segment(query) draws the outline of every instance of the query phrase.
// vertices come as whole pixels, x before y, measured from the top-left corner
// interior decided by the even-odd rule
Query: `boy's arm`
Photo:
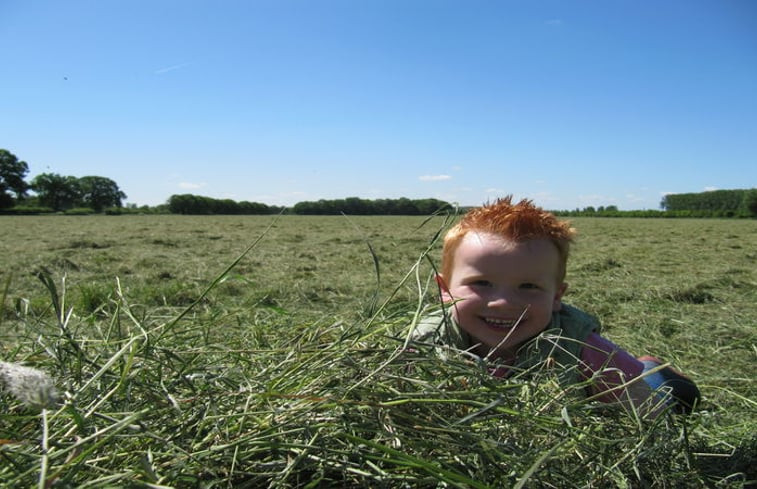
[[[630,408],[636,410],[646,417],[655,417],[662,413],[665,407],[665,403],[642,377],[646,366],[626,351],[596,333],[591,333],[586,341],[586,345],[582,350],[583,375],[588,379],[594,380],[590,388],[592,395],[596,395],[598,400],[605,402],[620,402]]]

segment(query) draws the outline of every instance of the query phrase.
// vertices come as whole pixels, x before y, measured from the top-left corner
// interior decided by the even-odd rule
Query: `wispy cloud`
[[[419,177],[420,182],[421,181],[440,181],[449,180],[452,178],[450,175],[446,175],[442,174],[443,175],[424,175]]]
[[[563,23],[562,19],[549,19],[545,21],[546,26],[547,25],[555,26],[559,26],[563,24]]]
[[[287,206],[291,206],[308,197],[308,193],[303,191],[292,190],[290,191],[286,191],[268,194],[261,194],[253,195],[249,200],[257,202],[265,203],[269,205]]]
[[[551,192],[545,191],[540,192],[536,192],[531,194],[528,198],[530,198],[537,202],[541,205],[545,205],[559,202],[561,200],[555,196]]]
[[[282,199],[293,198],[299,198],[306,197],[307,193],[303,191],[297,191],[294,190],[290,191],[286,191],[277,193],[257,195],[253,197],[258,200],[263,201],[274,199],[278,201]]]
[[[704,191],[712,191],[719,190],[719,188],[714,186],[705,186],[704,189]]]
[[[614,204],[616,200],[615,198],[602,195],[598,194],[587,194],[585,195],[579,195],[578,200],[583,204],[591,204],[589,205],[597,204],[601,205]]]
[[[159,75],[163,74],[183,68],[188,66],[192,63],[182,63],[180,64],[174,65],[161,68],[155,71],[154,70],[154,74]]]
[[[202,188],[207,184],[205,183],[201,183],[183,182],[179,182],[178,187],[183,189],[192,190]]]

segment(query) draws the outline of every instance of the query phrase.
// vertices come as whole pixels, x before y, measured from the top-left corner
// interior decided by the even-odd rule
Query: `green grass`
[[[573,219],[580,236],[569,265],[567,301],[599,316],[609,337],[635,354],[650,353],[670,361],[697,380],[705,399],[689,418],[665,416],[651,423],[619,407],[585,401],[581,386],[559,387],[557,373],[545,368],[504,381],[461,359],[444,361],[424,352],[402,352],[403,341],[421,303],[432,301],[431,263],[438,263],[438,244],[422,257],[445,222],[443,218],[351,217],[18,216],[0,218],[0,360],[18,362],[49,372],[62,392],[60,403],[40,412],[0,392],[0,487],[116,487],[743,487],[754,481],[757,458],[755,377],[757,308],[757,221],[688,220]]]

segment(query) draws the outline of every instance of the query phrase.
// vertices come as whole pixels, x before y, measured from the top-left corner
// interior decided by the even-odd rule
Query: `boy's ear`
[[[562,306],[562,300],[561,302],[562,297],[565,293],[568,287],[568,283],[562,282],[564,283],[559,284],[556,291],[553,302],[553,312],[560,311]]]
[[[436,274],[435,277],[437,283],[440,289],[443,301],[448,301],[452,299],[449,289],[444,278],[441,274]]]

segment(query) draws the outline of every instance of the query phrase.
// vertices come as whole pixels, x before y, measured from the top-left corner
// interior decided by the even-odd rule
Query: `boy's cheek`
[[[465,296],[465,290],[456,289],[455,291],[450,291],[449,289],[441,290],[441,297],[443,301],[448,304],[459,304],[464,300]]]
[[[542,327],[536,331],[532,337],[534,337],[540,334],[546,330],[550,324],[549,322]]]

